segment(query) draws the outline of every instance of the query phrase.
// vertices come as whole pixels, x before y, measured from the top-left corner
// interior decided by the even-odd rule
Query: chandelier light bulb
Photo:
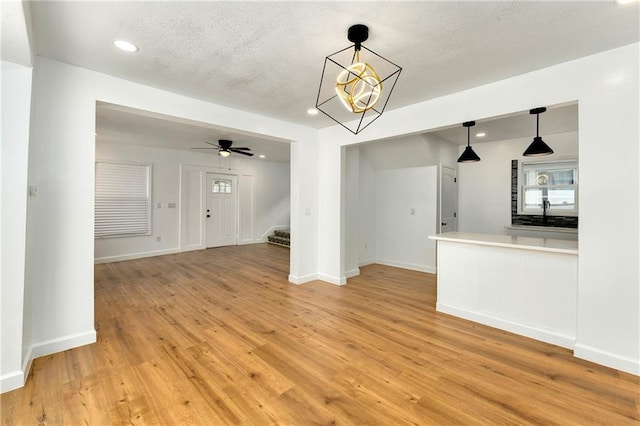
[[[339,74],[336,83],[336,93],[346,108],[354,113],[362,113],[372,108],[378,103],[382,90],[382,86],[380,78],[375,70],[371,65],[359,61],[359,50],[356,53],[356,62],[345,69]]]

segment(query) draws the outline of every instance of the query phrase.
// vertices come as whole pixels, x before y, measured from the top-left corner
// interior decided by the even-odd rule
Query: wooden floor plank
[[[575,358],[569,350],[436,312],[436,276],[379,265],[362,266],[360,276],[349,279],[347,286],[335,286],[317,281],[298,286],[288,283],[289,250],[275,245],[259,244],[212,249],[95,266],[95,315],[98,343],[36,359],[25,387],[0,396],[2,425],[142,424],[378,424],[382,425],[419,424],[640,424],[640,378]]]

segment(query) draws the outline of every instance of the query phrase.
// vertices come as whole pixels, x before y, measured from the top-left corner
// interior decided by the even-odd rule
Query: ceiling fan
[[[250,152],[251,148],[245,147],[232,147],[233,141],[229,140],[220,139],[217,145],[211,142],[204,141],[205,143],[213,146],[213,148],[205,147],[197,147],[191,149],[218,149],[218,154],[224,157],[228,157],[232,152],[249,156],[253,156],[254,154]]]

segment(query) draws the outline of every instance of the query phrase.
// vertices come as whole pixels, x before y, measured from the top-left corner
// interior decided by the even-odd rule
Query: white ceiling
[[[97,104],[96,131],[96,140],[122,143],[126,143],[164,148],[188,150],[210,147],[204,141],[215,143],[220,139],[225,139],[233,141],[233,147],[249,147],[254,155],[253,159],[258,159],[260,155],[264,155],[266,160],[285,163],[290,163],[290,144],[286,141],[270,139],[260,135],[252,135],[199,122],[171,117],[101,102]],[[196,151],[204,154],[217,155],[217,149]]]
[[[471,144],[517,139],[525,136],[533,138],[536,133],[536,115],[531,115],[529,111],[523,111],[504,116],[475,121],[476,125],[470,128],[470,140]],[[547,106],[547,111],[540,114],[539,132],[541,136],[576,131],[578,130],[578,103],[573,103],[568,105]],[[459,145],[467,145],[467,129],[460,123],[459,125],[429,132],[434,134],[449,142]],[[485,136],[477,137],[477,133],[485,133]]]
[[[29,1],[33,46],[36,54],[81,67],[223,105],[317,128],[333,125],[331,120],[321,114],[314,117],[307,115],[306,110],[314,105],[325,56],[350,45],[345,33],[350,25],[362,22],[370,27],[370,38],[364,45],[404,68],[387,107],[393,109],[631,43],[639,41],[638,4],[622,6],[608,1],[479,1],[471,2],[449,1],[384,2],[368,1],[259,1],[149,2],[145,1],[105,2]],[[112,45],[113,39],[127,39],[140,47],[136,54],[123,53]],[[113,113],[101,120],[114,126],[132,127],[131,119]],[[225,131],[199,134],[194,131],[199,138],[216,139]],[[141,128],[151,129],[151,121],[141,122]]]

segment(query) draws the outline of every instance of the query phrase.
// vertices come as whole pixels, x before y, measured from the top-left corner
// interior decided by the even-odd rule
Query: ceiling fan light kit
[[[351,26],[348,30],[348,40],[355,43],[326,57],[317,96],[316,108],[324,114],[356,135],[382,115],[402,69],[397,65],[363,46],[362,43],[368,39],[369,30],[366,25],[359,24]]]
[[[247,151],[251,151],[251,148],[245,147],[232,147],[233,142],[230,140],[226,140],[222,139],[218,140],[218,144],[213,144],[215,143],[205,141],[205,143],[213,146],[213,148],[205,147],[197,147],[191,148],[195,150],[208,149],[218,149],[218,155],[223,157],[227,157],[234,153],[240,154],[248,156],[253,156],[254,154]]]
[[[532,142],[524,152],[522,156],[543,156],[553,154],[554,152],[542,139],[539,135],[539,114],[546,112],[546,107],[539,107],[530,110],[530,114],[536,114],[536,135]]]

